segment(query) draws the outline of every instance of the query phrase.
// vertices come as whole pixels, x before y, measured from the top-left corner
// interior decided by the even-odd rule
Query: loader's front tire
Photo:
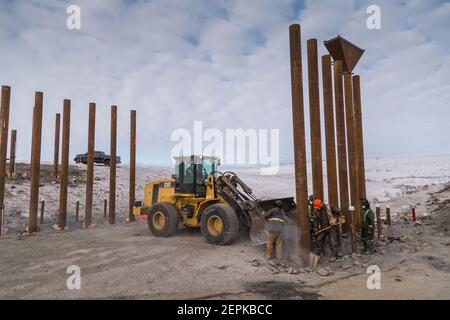
[[[234,209],[226,204],[214,204],[209,207],[202,213],[201,222],[201,231],[203,236],[209,243],[217,245],[226,245],[231,243],[238,237],[239,231],[239,220]]]
[[[158,237],[168,237],[172,236],[177,232],[179,224],[179,215],[178,211],[175,206],[169,203],[161,202],[163,203],[157,203],[151,206],[147,218],[148,226],[152,234]]]

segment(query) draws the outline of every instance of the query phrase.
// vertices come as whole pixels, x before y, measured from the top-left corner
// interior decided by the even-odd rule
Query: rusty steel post
[[[381,232],[382,234],[381,225],[381,209],[379,205],[376,205],[376,215],[377,233],[377,239],[380,240],[381,240]]]
[[[130,115],[130,169],[129,192],[129,222],[136,221],[134,216],[133,211],[135,199],[135,190],[136,168],[136,110],[131,110]]]
[[[336,153],[335,130],[334,117],[333,100],[331,65],[331,59],[330,55],[324,55],[322,58],[322,70],[323,90],[324,112],[325,130],[326,152],[327,173],[328,195],[328,203],[335,206],[339,206],[336,164]]]
[[[346,120],[347,138],[348,160],[349,177],[350,191],[350,204],[355,207],[355,225],[358,230],[359,224],[359,220],[361,209],[359,205],[360,198],[359,194],[358,181],[358,171],[356,158],[355,137],[355,126],[354,115],[353,98],[352,77],[350,73],[347,73],[343,75],[344,81],[345,106]]]
[[[110,150],[110,173],[109,196],[109,211],[108,224],[115,224],[115,211],[116,189],[116,167],[117,145],[117,106],[111,106],[111,127]]]
[[[42,122],[43,100],[43,92],[35,92],[35,105],[33,111],[32,140],[31,154],[30,175],[31,180],[30,185],[30,192],[29,215],[28,232],[31,233],[38,231],[37,230],[39,191],[40,169],[41,142]]]
[[[336,118],[337,147],[338,159],[339,188],[340,202],[340,207],[346,219],[343,229],[345,233],[350,232],[350,219],[348,210],[349,202],[348,181],[346,147],[345,111],[344,108],[342,81],[342,62],[338,60],[333,62],[334,76],[335,102]]]
[[[45,205],[45,201],[43,198],[41,201],[40,216],[40,224],[43,224],[44,222],[44,213]]]
[[[35,92],[35,104],[33,110],[32,137],[30,172],[30,194],[29,213],[28,232],[32,233],[37,231],[38,215],[38,202],[39,190],[40,168],[40,153],[41,135],[40,135],[42,123],[43,96],[43,92]]]
[[[310,241],[307,200],[308,194],[307,181],[306,158],[305,133],[304,112],[303,94],[302,71],[301,34],[301,28],[299,24],[294,24],[289,27],[290,49],[291,83],[293,126],[294,153],[297,213],[300,234],[299,237],[300,247],[304,256],[303,259],[306,260],[306,255],[309,255],[310,249]]]
[[[13,177],[15,172],[15,168],[16,150],[17,130],[11,130],[11,142],[10,149],[9,164],[8,175],[9,177]]]
[[[311,155],[313,192],[314,196],[324,201],[323,179],[322,156],[321,128],[319,87],[318,66],[317,39],[308,39],[307,44],[308,72],[309,104],[310,110],[310,122],[311,144]]]
[[[388,226],[391,226],[391,216],[390,207],[388,206],[386,206],[386,222]]]
[[[325,133],[326,157],[327,174],[328,200],[329,204],[334,206],[339,207],[338,188],[336,161],[336,148],[335,131],[333,101],[332,76],[331,69],[331,59],[330,55],[322,55],[322,71],[323,91],[324,111]],[[337,243],[338,247],[341,247],[341,231],[338,225],[336,228]]]
[[[104,199],[104,218],[108,217],[107,216],[107,199]]]
[[[94,162],[95,140],[95,123],[96,103],[89,103],[89,115],[88,138],[88,144],[87,167],[86,194],[85,203],[85,226],[88,227],[92,222],[93,191],[94,173]]]
[[[76,203],[75,217],[75,221],[78,222],[79,220],[79,210],[80,202],[78,199]]]
[[[5,224],[4,219],[5,221],[4,212],[4,205],[0,206],[0,237],[4,235],[4,226]]]
[[[71,101],[65,98],[64,102],[63,119],[62,142],[61,168],[60,181],[60,192],[59,215],[59,229],[64,230],[66,226],[67,210],[68,179],[69,159],[70,128],[70,123]]]
[[[4,198],[6,177],[7,173],[6,166],[7,151],[9,128],[10,99],[10,95],[11,89],[9,86],[2,86],[1,98],[0,119],[0,207],[4,207]],[[0,219],[0,229],[2,224]]]
[[[58,172],[59,156],[59,152],[60,132],[60,113],[56,113],[55,122],[55,133],[54,150],[54,154],[53,171],[53,175],[56,179],[58,176]]]
[[[361,96],[360,85],[360,79],[359,75],[355,75],[352,77],[353,89],[354,110],[355,130],[355,151],[358,173],[358,184],[359,196],[362,198],[366,198],[366,189],[365,172],[364,149],[363,137],[362,118]]]
[[[355,219],[355,209],[353,206],[349,206],[348,209],[351,220],[350,222],[351,224],[350,231],[351,229],[351,241],[352,253],[356,253],[357,252],[356,235],[356,230]]]

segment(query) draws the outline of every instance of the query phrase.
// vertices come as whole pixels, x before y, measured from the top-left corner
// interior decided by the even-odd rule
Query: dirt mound
[[[432,215],[428,217],[430,217],[432,221],[432,224],[436,230],[446,232],[450,230],[450,184],[446,184],[442,189],[434,193],[431,197],[428,203],[431,205],[431,211]]]
[[[15,177],[9,180],[10,183],[15,184],[20,184],[24,182],[30,180],[30,165],[23,163],[17,163],[15,169]],[[41,164],[40,169],[40,184],[59,183],[59,178],[53,177],[53,165],[45,164]],[[86,171],[81,168],[77,166],[69,165],[69,184],[74,184],[85,183],[86,179]],[[61,170],[59,167],[59,174]]]
[[[450,205],[446,205],[445,209],[441,209],[440,211],[433,215],[433,226],[434,224],[436,230],[441,231],[448,232],[450,229]],[[450,202],[450,201],[446,201],[449,202]]]

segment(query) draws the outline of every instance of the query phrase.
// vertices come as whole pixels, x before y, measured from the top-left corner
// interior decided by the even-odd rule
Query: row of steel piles
[[[360,86],[360,79],[358,75],[352,75],[352,71],[364,51],[339,36],[324,43],[331,55],[321,56],[322,68],[322,82],[327,182],[328,197],[327,202],[331,205],[341,208],[347,220],[342,230],[346,233],[357,229],[359,225],[360,208],[359,199],[366,196]],[[295,175],[297,211],[300,233],[300,246],[304,255],[310,251],[310,247],[307,198],[308,194],[306,162],[306,141],[304,117],[301,35],[301,28],[299,24],[294,24],[289,27],[290,41],[291,71]],[[308,39],[307,44],[308,78],[311,148],[312,190],[315,197],[324,200],[324,190],[322,160],[321,116],[319,86],[317,39]],[[355,207],[354,217],[350,217],[349,205]]]
[[[61,125],[61,113],[56,113],[55,128],[54,160],[52,173],[54,177],[59,177],[60,185],[58,227],[62,229],[66,228],[67,218],[68,184],[69,174],[70,117],[71,109],[71,100],[65,99],[63,105],[61,153],[61,161],[59,165],[59,149]],[[30,193],[29,212],[28,233],[38,232],[38,214],[41,158],[41,146],[43,111],[43,92],[36,92],[33,110],[30,174]],[[11,87],[2,86],[0,116],[0,212],[2,216],[0,220],[0,232],[2,231],[6,170],[7,147],[8,135]],[[89,110],[87,177],[86,188],[85,219],[84,223],[87,228],[92,222],[93,189],[94,175],[95,120],[95,113],[96,107],[95,103],[89,103]],[[110,200],[108,223],[115,224],[116,176],[117,122],[117,106],[111,106],[110,181],[109,190]],[[136,148],[136,111],[131,109],[130,130],[130,159],[129,204],[128,213],[129,221],[134,221],[133,209],[135,200]],[[8,176],[12,177],[14,173],[17,131],[12,129],[11,135],[10,158]],[[77,214],[79,205],[77,200]]]
[[[94,166],[96,107],[95,103],[89,103],[88,128],[87,161],[85,208],[84,223],[85,227],[89,227],[92,223],[93,193],[94,195]],[[116,208],[116,178],[117,156],[117,106],[111,106],[110,149],[110,160],[109,167],[110,171],[109,178],[109,209],[107,217],[109,224],[115,224]],[[63,137],[62,148],[61,171],[60,177],[61,183],[61,187],[59,219],[58,227],[64,228],[66,223],[67,199],[67,172],[68,160],[66,156],[69,150],[68,139],[65,139],[65,128],[69,128],[69,124],[66,124],[64,115],[68,113],[70,119],[70,107],[67,111],[65,106],[63,118]],[[133,209],[135,200],[136,149],[136,111],[131,109],[130,116],[130,161],[129,194],[128,221],[134,221]],[[55,141],[54,154],[53,175],[57,178],[59,171],[58,169],[59,165],[59,148],[60,114],[57,112],[55,123]],[[79,204],[77,201],[77,209]]]

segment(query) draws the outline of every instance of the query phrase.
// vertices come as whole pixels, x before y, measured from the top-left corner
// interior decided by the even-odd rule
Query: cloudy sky
[[[10,129],[18,129],[18,159],[28,159],[30,155],[32,109],[35,91],[42,90],[44,94],[43,160],[52,160],[55,112],[61,112],[64,98],[72,99],[71,156],[86,151],[87,139],[88,102],[97,102],[96,150],[109,151],[110,106],[115,103],[119,107],[118,152],[127,162],[129,145],[129,109],[136,108],[138,116],[138,163],[168,163],[174,142],[170,141],[171,133],[178,128],[193,130],[194,120],[202,120],[204,128],[280,129],[280,160],[292,161],[292,132],[288,33],[289,23],[302,24],[302,47],[306,54],[306,39],[318,38],[320,55],[327,53],[322,42],[339,34],[367,50],[354,71],[361,75],[366,153],[367,157],[450,153],[450,2],[436,0],[386,1],[358,1],[230,0],[224,1],[202,0],[110,0],[106,1],[74,0],[67,1],[35,0],[24,1],[0,0],[0,84],[12,86]],[[73,4],[81,7],[81,30],[70,30],[66,27],[67,7]],[[366,26],[367,6],[377,4],[381,10],[381,30],[369,30]],[[308,97],[305,83],[305,109],[308,110]],[[305,60],[303,71],[307,75]]]

